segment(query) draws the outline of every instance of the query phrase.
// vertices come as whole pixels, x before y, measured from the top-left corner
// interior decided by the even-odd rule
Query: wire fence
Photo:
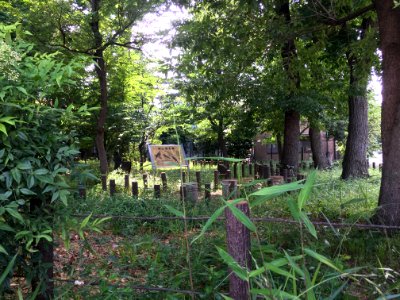
[[[136,216],[122,215],[100,214],[97,215],[91,215],[92,217],[97,218],[125,219],[129,220],[146,221],[209,221],[210,216],[185,217],[171,216]],[[400,230],[400,226],[396,226],[375,224],[351,223],[342,223],[323,221],[318,221],[314,220],[310,222],[315,226],[320,227],[346,228],[353,227],[359,229]],[[254,222],[278,223],[295,224],[299,224],[299,222],[295,220],[285,218],[267,217],[253,217],[249,219]],[[71,216],[79,218],[85,218],[89,216],[89,214],[74,214]],[[218,217],[215,221],[224,221],[226,217]]]

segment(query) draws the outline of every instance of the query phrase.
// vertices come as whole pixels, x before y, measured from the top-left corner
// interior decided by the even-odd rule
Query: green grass
[[[338,269],[360,267],[357,277],[340,276],[331,277],[337,271],[309,256],[304,262],[313,282],[315,299],[327,298],[338,290],[338,299],[371,299],[387,294],[399,293],[400,275],[393,270],[399,270],[400,234],[389,236],[378,230],[360,230],[353,227],[334,229],[328,226],[318,229],[318,240],[311,236],[304,228],[297,224],[269,223],[257,223],[257,235],[252,235],[253,268],[265,262],[285,259],[284,251],[291,256],[302,255],[306,247],[328,258]],[[141,221],[126,219],[114,219],[106,223],[105,230],[120,238],[117,254],[112,256],[113,268],[108,267],[110,258],[102,258],[102,263],[95,266],[86,265],[87,269],[96,268],[96,274],[104,278],[112,278],[118,283],[123,277],[129,282],[180,289],[189,289],[189,270],[186,258],[186,236],[189,242],[199,234],[205,222],[188,221],[187,233],[182,221]],[[380,181],[380,171],[370,170],[371,177],[364,179],[341,181],[339,168],[328,171],[319,172],[309,200],[303,209],[309,218],[333,222],[367,222],[377,206]],[[154,199],[153,191],[143,189],[141,175],[136,172],[130,175],[140,183],[140,196],[136,200],[122,189],[112,198],[97,185],[90,189],[86,200],[75,198],[70,205],[70,209],[77,213],[84,213],[141,216],[174,216],[164,205],[168,205],[183,213],[184,207],[179,198],[178,188],[180,180],[179,170],[166,170],[169,182],[168,189],[160,199]],[[191,245],[190,259],[194,285],[194,290],[203,292],[205,299],[221,298],[220,293],[227,292],[227,268],[215,247],[226,248],[223,222],[216,221],[203,236]],[[86,287],[76,288],[66,285],[59,286],[59,293],[74,299],[150,299],[190,299],[188,295],[159,292],[138,292],[130,289],[128,283],[119,288],[113,287],[108,280],[100,282],[100,287]],[[283,276],[270,271],[251,279],[253,288],[273,288],[299,294],[306,289],[304,279],[297,277],[295,286]],[[287,203],[287,198],[297,198],[298,192],[293,192],[272,199],[252,209],[252,217],[279,217],[292,218]],[[195,205],[185,203],[186,216],[209,216],[223,204],[219,197],[214,197],[208,204],[201,200]],[[192,171],[201,170],[204,183],[213,181],[213,169],[196,167]],[[123,174],[114,171],[109,177],[116,179],[118,185],[123,186]],[[149,185],[160,182],[159,176],[150,176]],[[133,269],[143,275],[139,278],[129,275]],[[96,236],[98,243],[102,243],[101,236]]]

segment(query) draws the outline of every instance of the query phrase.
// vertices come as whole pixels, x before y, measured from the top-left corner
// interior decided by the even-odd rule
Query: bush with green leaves
[[[29,281],[34,283],[33,297],[45,290],[46,271],[50,266],[43,262],[43,250],[49,250],[52,246],[52,234],[59,206],[66,206],[70,194],[68,181],[68,177],[74,164],[75,157],[79,153],[73,131],[66,130],[67,124],[74,116],[72,105],[66,109],[57,108],[58,97],[65,86],[73,84],[74,69],[71,64],[66,64],[56,59],[57,54],[40,54],[32,52],[33,46],[20,39],[18,25],[0,26],[0,47],[9,51],[4,51],[0,63],[4,72],[0,76],[0,246],[0,295],[7,289],[11,277],[17,271]],[[86,108],[81,108],[78,113],[88,113]],[[80,66],[74,62],[74,67]],[[47,105],[53,102],[53,106]]]

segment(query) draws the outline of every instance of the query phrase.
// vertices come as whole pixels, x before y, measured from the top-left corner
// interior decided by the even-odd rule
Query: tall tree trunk
[[[220,152],[222,157],[227,157],[227,150],[225,140],[223,129],[223,128],[218,130],[218,143]]]
[[[284,134],[284,139],[283,148],[282,163],[284,166],[291,166],[296,169],[298,168],[299,154],[300,121],[300,114],[294,110],[289,109],[285,111]],[[292,84],[292,89],[288,93],[288,100],[292,97],[295,91],[300,88],[300,76],[292,62],[297,58],[297,52],[294,38],[288,38],[282,47],[281,54],[283,61],[283,66],[289,80]],[[291,21],[289,1],[287,0],[277,0],[277,13],[284,17],[286,24],[290,25]]]
[[[376,0],[375,5],[378,16],[380,39],[380,47],[382,54],[382,68],[383,72],[382,81],[383,85],[382,120],[382,138],[383,164],[380,193],[379,198],[379,207],[376,215],[378,220],[383,224],[400,226],[400,146],[400,40],[400,8],[393,9],[393,0]]]
[[[92,16],[90,24],[92,32],[94,36],[94,45],[96,50],[94,56],[95,66],[95,70],[99,81],[100,91],[100,110],[97,122],[96,139],[96,144],[98,152],[100,163],[100,171],[102,175],[106,175],[108,172],[108,164],[106,151],[105,146],[105,141],[104,137],[105,131],[105,124],[107,116],[108,104],[107,76],[105,60],[104,59],[104,51],[102,47],[103,39],[99,27],[99,20],[100,0],[91,0]]]
[[[282,164],[285,166],[292,166],[296,169],[298,168],[299,154],[299,148],[300,126],[300,114],[292,110],[285,112],[285,115],[284,142],[283,147]]]
[[[309,134],[310,141],[313,160],[314,163],[314,167],[320,169],[326,169],[328,166],[328,161],[326,155],[322,150],[321,131],[315,127],[310,123]]]
[[[349,109],[349,116],[348,135],[346,143],[346,147],[342,166],[343,168],[341,178],[343,179],[368,177],[368,161],[367,157],[368,135],[368,102],[365,96],[350,96],[348,101]]]
[[[143,137],[141,142],[140,142],[138,147],[140,159],[140,163],[139,170],[141,172],[143,172],[143,167],[144,163],[146,160],[146,142],[145,137]]]
[[[282,137],[280,133],[279,132],[276,136],[277,145],[278,155],[278,161],[280,162],[282,161],[283,153]]]
[[[341,179],[356,178],[368,177],[368,161],[367,157],[368,139],[368,106],[367,93],[368,75],[371,69],[371,60],[368,54],[361,60],[351,53],[346,53],[350,76],[350,94],[348,99],[349,117],[348,134],[342,167],[343,166]],[[360,40],[364,39],[370,22],[369,19],[363,19],[361,31]]]

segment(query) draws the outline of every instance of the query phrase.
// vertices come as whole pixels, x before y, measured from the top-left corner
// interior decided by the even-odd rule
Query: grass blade
[[[0,277],[0,286],[2,285],[4,281],[7,277],[10,272],[11,272],[13,267],[18,254],[15,254],[14,256],[8,264],[6,268],[3,272]]]

